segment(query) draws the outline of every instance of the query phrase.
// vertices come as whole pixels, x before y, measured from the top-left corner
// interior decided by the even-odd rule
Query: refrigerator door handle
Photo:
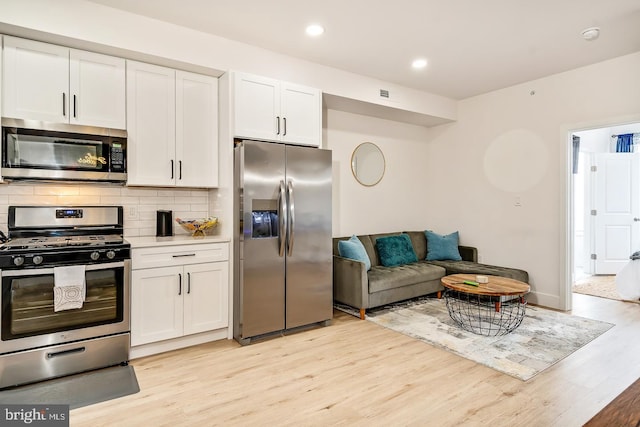
[[[291,180],[289,180],[287,185],[289,214],[288,217],[288,227],[287,225],[288,233],[288,255],[291,256],[293,252],[293,247],[295,239],[294,233],[295,229],[295,213],[294,196],[293,185]]]
[[[278,201],[279,215],[279,228],[278,232],[279,240],[279,256],[284,257],[286,239],[284,233],[286,234],[287,214],[286,203],[285,184],[283,180],[281,180],[280,185]]]

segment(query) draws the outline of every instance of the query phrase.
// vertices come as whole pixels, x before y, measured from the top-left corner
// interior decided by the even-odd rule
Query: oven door
[[[87,265],[85,269],[86,295],[82,308],[54,312],[54,275],[53,268],[48,268],[1,271],[1,287],[0,354],[126,332],[130,331],[130,260],[119,262]]]

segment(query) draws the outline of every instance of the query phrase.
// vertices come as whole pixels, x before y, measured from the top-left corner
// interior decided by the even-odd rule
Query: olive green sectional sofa
[[[461,260],[440,260],[426,261],[428,242],[424,231],[406,231],[408,232],[387,233],[357,236],[364,247],[372,266],[368,272],[364,262],[340,256],[338,247],[341,240],[350,240],[350,237],[333,238],[333,271],[334,301],[359,309],[360,318],[364,319],[366,310],[395,302],[435,293],[440,297],[443,290],[440,279],[446,275],[463,273],[500,276],[512,278],[527,283],[529,280],[528,273],[524,270],[477,263],[477,249],[469,246],[457,246]],[[390,267],[382,265],[376,243],[379,238],[402,235],[407,234],[418,261]]]

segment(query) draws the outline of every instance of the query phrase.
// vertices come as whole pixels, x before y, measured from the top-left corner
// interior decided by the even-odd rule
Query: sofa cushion
[[[472,274],[491,275],[505,277],[521,281],[521,282],[528,283],[529,279],[527,272],[519,269],[496,266],[466,261],[456,261],[447,260],[443,261],[428,261],[428,263],[446,268],[446,275],[457,274]]]
[[[426,236],[424,231],[407,231],[403,233],[406,233],[410,239],[418,260],[426,260],[427,245]]]
[[[382,265],[379,256],[376,244],[377,239],[382,237],[395,236],[402,234],[395,231],[395,233],[386,233],[374,234],[367,236],[370,240],[371,245],[371,249],[373,252],[373,256],[370,255],[372,263],[372,266]],[[369,251],[366,244],[365,243],[365,248]]]
[[[416,284],[434,280],[438,280],[445,275],[445,269],[435,265],[424,262],[418,262],[414,263],[393,267],[386,267],[382,266],[372,267],[368,274],[369,280],[369,292],[372,293]]]
[[[343,240],[338,242],[338,250],[340,256],[362,262],[365,264],[366,270],[371,270],[371,262],[369,257],[361,241],[357,236],[353,235],[349,240]]]
[[[458,248],[459,236],[457,231],[447,235],[441,235],[432,231],[428,230],[425,232],[427,243],[427,250],[426,261],[444,260],[451,260],[458,261],[462,260]]]
[[[419,261],[418,260],[412,246],[409,236],[405,234],[395,236],[381,237],[376,240],[376,249],[377,249],[381,264],[386,267],[398,266],[415,262]]]

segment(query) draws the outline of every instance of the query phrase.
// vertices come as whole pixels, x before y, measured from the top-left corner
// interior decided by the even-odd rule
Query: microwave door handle
[[[288,254],[290,257],[293,253],[293,249],[295,238],[295,209],[294,198],[293,183],[289,179],[287,188],[288,194],[288,206],[289,210],[288,217],[288,224],[287,228],[288,232]]]

